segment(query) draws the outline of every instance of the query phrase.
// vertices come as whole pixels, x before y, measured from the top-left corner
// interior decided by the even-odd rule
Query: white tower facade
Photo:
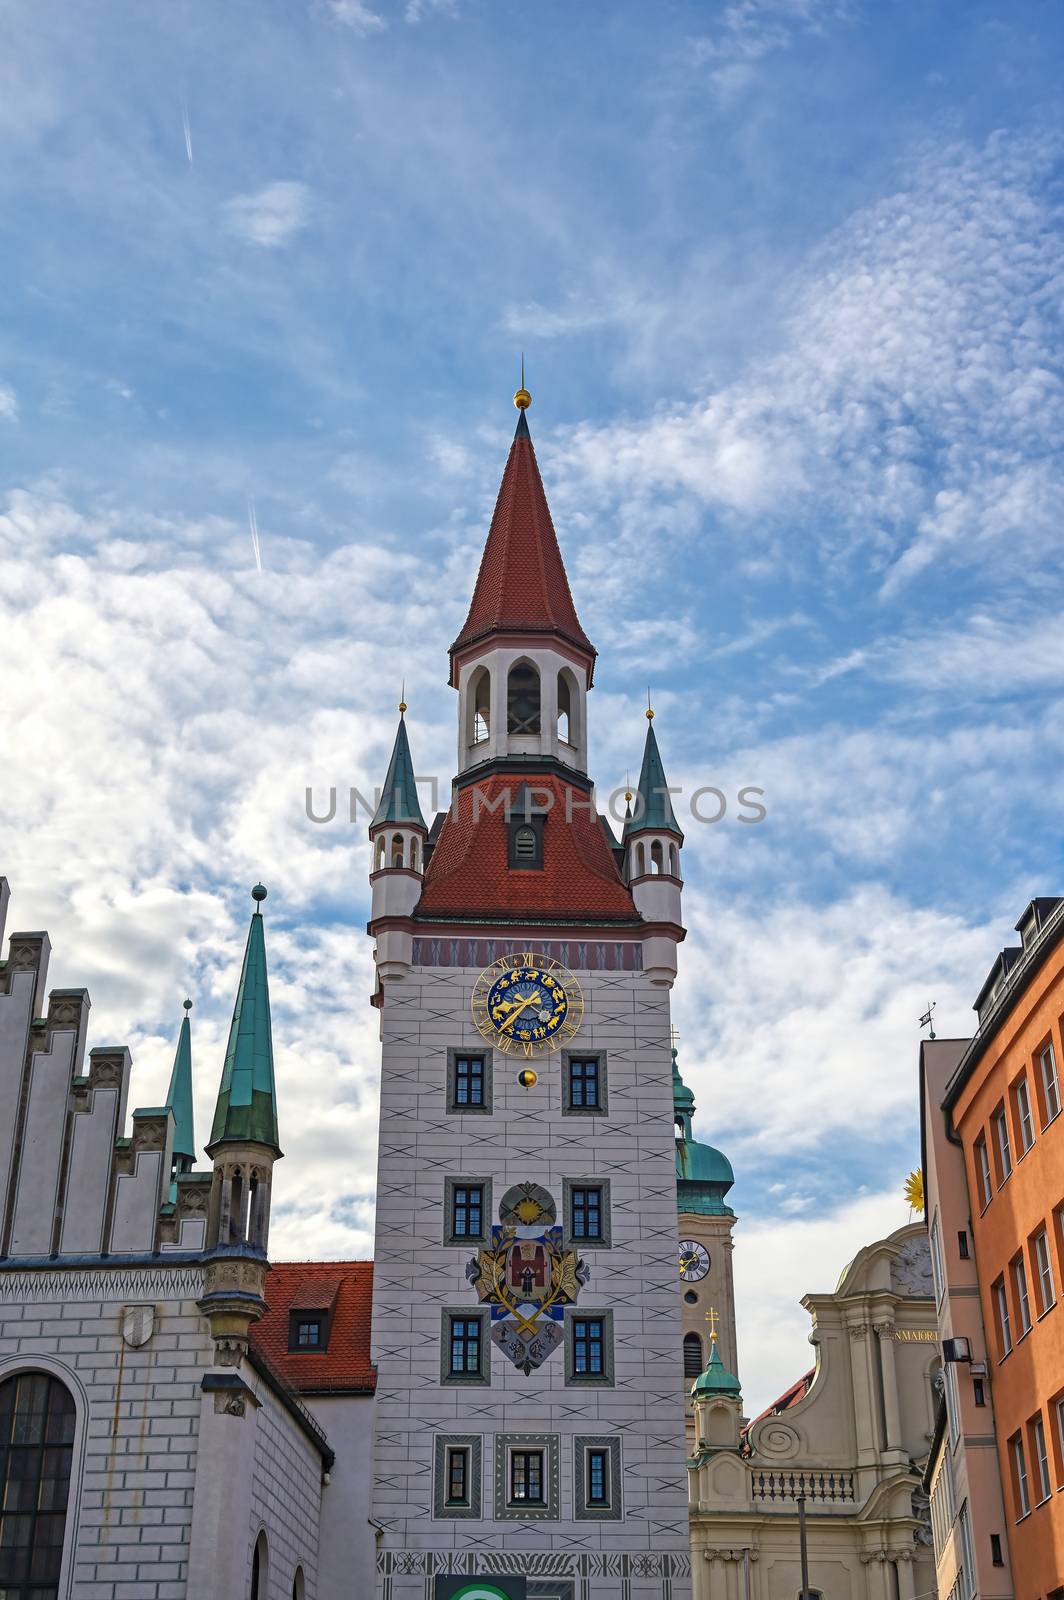
[[[377,1379],[372,1516],[378,1531],[378,1600],[441,1600],[486,1595],[512,1600],[688,1600],[690,1588],[669,991],[679,939],[679,896],[648,921],[626,880],[625,853],[596,813],[586,767],[586,708],[595,655],[576,617],[522,409],[468,618],[452,650],[452,683],[459,693],[458,769],[450,811],[426,833],[414,905],[373,902],[383,1046],[373,1332]]]

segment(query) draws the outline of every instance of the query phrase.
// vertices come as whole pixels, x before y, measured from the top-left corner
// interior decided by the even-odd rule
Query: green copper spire
[[[706,1368],[694,1382],[691,1392],[693,1399],[708,1398],[718,1395],[741,1398],[739,1379],[725,1368],[720,1356],[716,1336],[712,1334],[710,1342],[711,1347],[709,1359]]]
[[[183,1004],[185,1014],[181,1023],[173,1068],[165,1104],[174,1112],[175,1126],[173,1146],[173,1157],[177,1171],[188,1171],[194,1166],[196,1155],[194,1128],[190,1020],[191,1000],[187,999]]]
[[[370,827],[389,824],[426,826],[418,799],[408,738],[405,723],[405,703],[400,707],[400,720],[380,800]]]
[[[646,740],[637,791],[639,801],[634,815],[626,819],[623,832],[624,839],[641,830],[667,830],[683,837],[674,815],[660,754],[653,728],[653,711],[648,708],[647,714],[648,724]]]
[[[731,1216],[733,1212],[724,1199],[734,1183],[733,1169],[724,1154],[715,1148],[694,1139],[692,1125],[695,1103],[693,1092],[684,1084],[678,1065],[677,1052],[673,1047],[672,1056],[674,1114],[677,1127],[676,1154],[677,1206],[680,1214]]]
[[[260,883],[251,891],[256,907],[251,922],[207,1154],[213,1155],[217,1146],[224,1142],[255,1142],[270,1147],[279,1154],[269,997],[263,920],[260,907],[268,892]]]

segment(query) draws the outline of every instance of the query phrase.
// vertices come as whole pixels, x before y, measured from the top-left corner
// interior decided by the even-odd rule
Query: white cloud
[[[746,1415],[755,1417],[814,1365],[815,1353],[808,1342],[812,1322],[799,1300],[806,1294],[832,1292],[842,1272],[861,1248],[886,1236],[909,1220],[899,1180],[896,1186],[850,1198],[837,1207],[822,1207],[815,1216],[761,1218],[738,1222],[734,1263],[740,1378]]]
[[[0,419],[12,421],[16,420],[18,413],[18,408],[15,392],[9,387],[0,382]]]
[[[363,0],[328,0],[329,9],[336,21],[358,33],[365,34],[382,31],[387,25],[384,19],[365,4]]]
[[[929,568],[987,566],[1022,583],[1034,561],[1056,553],[1064,497],[1064,386],[1055,367],[1059,336],[1057,212],[1041,181],[1057,150],[1053,142],[995,137],[979,152],[962,145],[925,155],[900,191],[867,207],[823,244],[791,286],[783,341],[776,353],[753,362],[739,377],[690,404],[670,405],[643,421],[579,426],[552,442],[549,457],[561,500],[610,510],[626,529],[662,516],[662,503],[687,504],[741,529],[751,545],[774,545],[782,525],[802,524],[806,543],[774,550],[790,562],[816,558],[830,569],[862,556],[889,594]]]
[[[230,230],[248,242],[266,248],[275,248],[289,243],[307,224],[310,207],[310,189],[300,181],[282,180],[269,184],[252,194],[238,195],[226,203],[224,208]]]

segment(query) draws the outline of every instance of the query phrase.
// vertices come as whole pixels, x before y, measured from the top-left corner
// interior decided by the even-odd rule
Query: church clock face
[[[583,1014],[583,996],[575,976],[561,964],[530,952],[501,957],[480,973],[473,990],[472,1013],[474,1022],[483,1039],[504,1053],[530,1058],[549,1054],[573,1039],[580,1027]]]
[[[679,1270],[682,1280],[686,1282],[694,1282],[702,1279],[710,1272],[711,1260],[709,1253],[701,1243],[689,1240],[680,1241],[678,1249]]]

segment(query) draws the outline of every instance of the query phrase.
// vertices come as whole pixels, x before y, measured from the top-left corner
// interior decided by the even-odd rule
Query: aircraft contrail
[[[187,103],[182,95],[182,121],[186,151],[189,164],[193,165],[193,156],[190,124]]]
[[[262,573],[261,549],[255,509],[253,501],[249,501],[248,505],[249,527],[257,571]]]

